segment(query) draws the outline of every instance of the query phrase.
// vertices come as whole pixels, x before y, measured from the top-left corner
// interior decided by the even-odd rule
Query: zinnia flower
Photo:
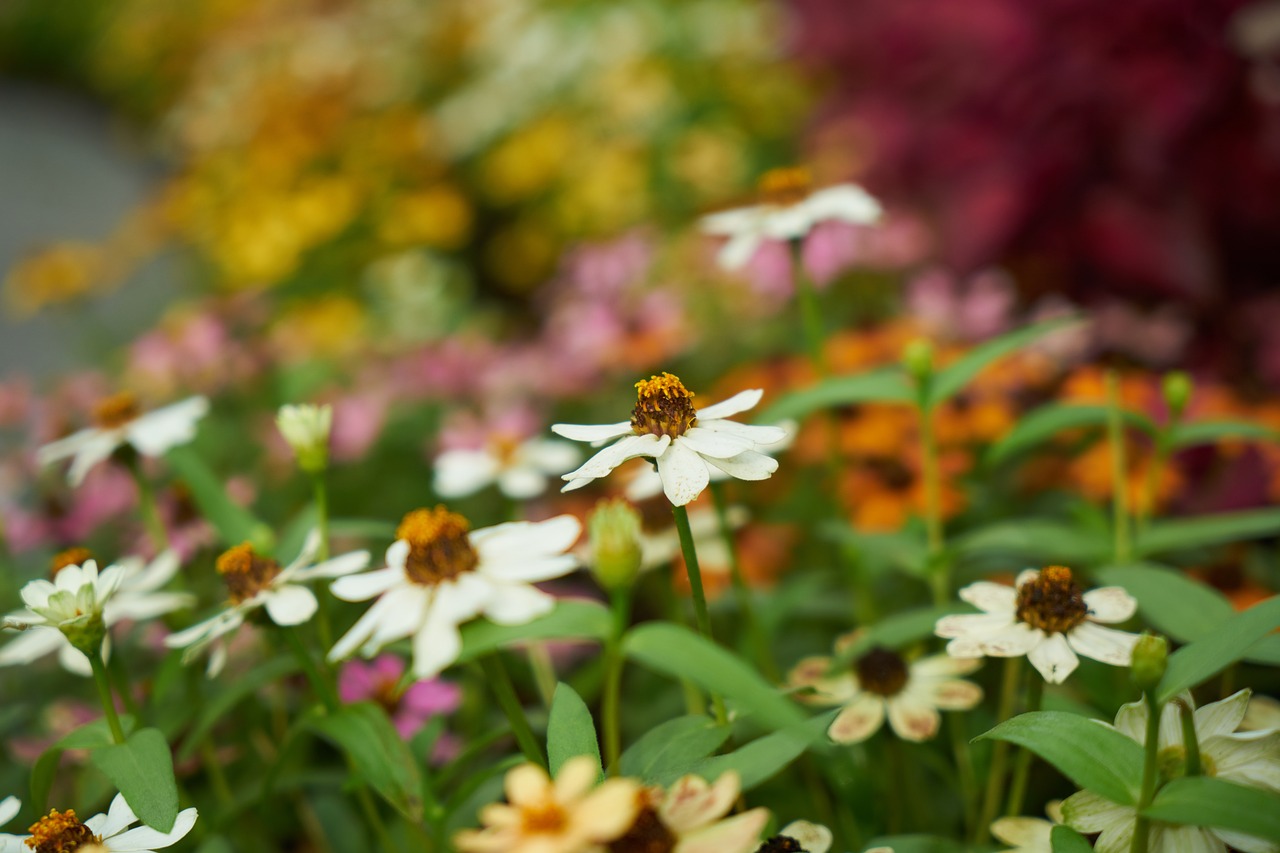
[[[468,496],[495,482],[503,495],[514,500],[523,500],[536,497],[545,491],[548,478],[579,462],[581,457],[576,448],[564,442],[534,437],[523,440],[495,440],[482,447],[448,449],[435,458],[434,490],[442,497],[449,498]]]
[[[456,659],[462,645],[457,626],[481,614],[502,625],[523,624],[553,609],[554,598],[530,585],[570,573],[577,565],[577,558],[565,553],[580,536],[581,523],[567,514],[541,522],[512,522],[471,532],[466,519],[440,505],[433,509],[418,509],[405,516],[397,531],[397,540],[387,549],[385,568],[335,581],[331,589],[337,597],[351,602],[379,598],[328,653],[331,661],[344,659],[358,648],[367,658],[392,641],[412,637],[414,675],[420,679],[435,676]]]
[[[97,426],[84,429],[39,448],[37,462],[43,466],[68,457],[74,457],[68,473],[68,483],[78,487],[90,469],[113,454],[119,447],[128,444],[144,456],[153,457],[160,456],[171,448],[191,441],[195,434],[196,424],[208,412],[208,400],[200,395],[144,414],[140,412],[136,397],[126,392],[107,398],[96,407],[94,416]]]
[[[506,804],[489,804],[479,813],[484,829],[460,832],[455,838],[455,845],[465,853],[603,853],[627,828],[637,815],[640,787],[630,779],[611,779],[596,787],[598,770],[592,758],[578,756],[565,763],[553,783],[544,770],[536,765],[524,764],[509,771],[505,779]]]
[[[973,583],[960,591],[959,597],[979,608],[984,613],[945,616],[936,623],[935,634],[951,640],[946,649],[951,656],[966,658],[982,656],[1013,657],[1025,655],[1048,683],[1061,683],[1078,667],[1077,653],[1114,666],[1129,666],[1138,635],[1107,628],[1098,623],[1120,623],[1134,615],[1137,601],[1120,587],[1108,587],[1082,592],[1068,567],[1052,566],[1041,571],[1027,570],[1018,575],[1016,588],[989,582]]]
[[[61,632],[67,642],[83,654],[101,654],[106,633],[104,609],[123,579],[125,568],[118,565],[109,567],[99,574],[95,560],[86,560],[83,566],[69,565],[59,571],[52,582],[41,579],[29,581],[20,592],[28,610],[7,616],[8,624],[30,630],[45,628]],[[20,657],[29,650],[31,641],[19,638],[6,646],[4,651],[9,653],[12,646],[19,645],[14,657]],[[41,638],[36,643],[48,642],[47,636],[35,635]]]
[[[169,847],[185,837],[192,829],[198,816],[197,808],[189,808],[179,812],[171,831],[163,833],[147,826],[129,829],[138,819],[121,794],[117,794],[105,815],[99,814],[81,823],[72,809],[58,813],[55,809],[31,826],[29,836],[0,835],[0,853],[71,853],[102,850],[123,853],[154,853],[154,849]],[[0,804],[0,824],[6,805],[11,802],[11,797]],[[16,813],[17,803],[13,802],[11,815]]]
[[[711,784],[698,776],[688,775],[675,782],[665,794],[659,787],[642,790],[637,794],[638,812],[626,832],[609,846],[609,853],[703,853],[708,850],[717,853],[754,853],[759,843],[759,836],[770,816],[766,809],[757,808],[726,818],[740,796],[740,779],[736,772],[728,771]]]
[[[668,500],[675,506],[684,506],[696,498],[709,484],[711,467],[743,480],[765,480],[777,469],[778,461],[758,451],[760,447],[786,440],[787,432],[779,427],[743,425],[725,418],[756,406],[764,393],[759,389],[743,391],[723,402],[695,411],[692,394],[675,375],[666,373],[636,383],[638,400],[629,421],[603,425],[556,424],[551,427],[554,433],[577,441],[600,442],[621,438],[592,456],[583,466],[561,477],[568,482],[561,491],[572,491],[612,472],[618,465],[635,457],[654,458]]]
[[[304,472],[315,473],[323,471],[328,464],[330,436],[334,411],[330,405],[281,405],[276,418],[277,428],[294,453],[299,466]]]
[[[814,657],[803,660],[793,669],[789,681],[792,686],[809,690],[796,697],[813,704],[845,706],[828,728],[828,735],[838,743],[849,744],[864,741],[880,729],[886,718],[894,732],[905,740],[918,742],[935,737],[940,726],[940,710],[968,710],[982,700],[982,690],[977,685],[957,677],[973,672],[980,664],[979,660],[937,655],[909,663],[896,653],[877,646],[858,658],[848,670],[829,676],[832,658]],[[853,638],[847,637],[837,647],[838,651]]]

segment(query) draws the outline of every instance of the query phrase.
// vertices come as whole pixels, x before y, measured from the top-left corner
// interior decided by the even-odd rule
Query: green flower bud
[[[1194,389],[1193,380],[1183,371],[1174,371],[1165,375],[1163,382],[1163,395],[1166,403],[1175,418],[1181,415],[1185,408]]]
[[[640,541],[641,519],[636,509],[625,500],[619,498],[599,502],[588,518],[588,536],[592,553],[592,568],[597,579],[606,590],[625,589],[630,586],[638,573],[641,562],[641,545]]]
[[[329,449],[329,439],[332,422],[332,409],[329,405],[318,406],[308,405],[285,405],[280,408],[276,421],[279,431],[293,450],[299,466],[305,472],[314,474],[324,471],[327,466]]]
[[[1152,692],[1160,682],[1166,670],[1168,655],[1168,647],[1166,639],[1162,636],[1144,632],[1135,645],[1131,665],[1131,676],[1135,684],[1146,693]]]
[[[933,372],[934,347],[927,339],[915,339],[908,344],[903,351],[902,362],[905,368],[917,381],[922,383],[928,380]]]

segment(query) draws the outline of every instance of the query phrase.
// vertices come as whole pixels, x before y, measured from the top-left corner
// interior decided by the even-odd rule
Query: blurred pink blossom
[[[401,737],[408,741],[435,716],[452,714],[460,706],[462,689],[456,684],[437,678],[414,682],[402,693],[398,693],[398,687],[405,670],[405,664],[398,656],[382,655],[371,661],[351,660],[343,665],[339,675],[338,686],[341,700],[346,703],[373,701],[386,709]],[[442,763],[450,758],[448,741],[442,738],[443,743],[438,742],[433,757],[433,762]]]
[[[1007,275],[998,270],[985,270],[963,279],[944,269],[936,267],[922,272],[907,284],[906,305],[908,314],[932,334],[954,340],[978,341],[1000,333],[1011,325],[1016,296],[1013,285]]]

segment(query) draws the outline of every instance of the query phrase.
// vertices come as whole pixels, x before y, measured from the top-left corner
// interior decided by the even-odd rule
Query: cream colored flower
[[[757,849],[756,853],[792,853],[800,849],[806,853],[827,853],[833,842],[833,835],[827,827],[798,819],[781,829],[778,834],[768,839]]]
[[[280,406],[276,420],[277,428],[293,451],[301,470],[313,473],[322,471],[327,467],[329,452],[329,442],[332,424],[332,406],[326,405],[301,404]]]
[[[1005,817],[995,820],[990,827],[991,833],[996,839],[1013,847],[999,853],[1052,853],[1051,835],[1054,827],[1062,822],[1061,801],[1053,800],[1045,807],[1050,820],[1040,818],[1019,816],[1013,817]]]
[[[4,650],[13,663],[19,663],[34,647],[50,651],[58,646],[47,644],[54,638],[48,631],[60,632],[66,643],[84,654],[102,654],[106,635],[105,608],[123,580],[125,569],[121,566],[110,566],[99,575],[96,562],[90,559],[81,566],[69,565],[59,571],[52,582],[41,579],[31,581],[24,586],[20,593],[27,607],[26,611],[10,615],[6,621],[21,624],[25,629],[24,635],[8,644]]]
[[[835,742],[849,744],[864,741],[880,729],[886,719],[895,733],[905,740],[918,742],[930,739],[936,735],[940,726],[940,710],[967,710],[980,702],[983,694],[979,686],[958,677],[972,672],[980,666],[980,660],[937,655],[909,663],[896,653],[877,646],[864,653],[845,671],[831,675],[832,658],[812,657],[801,661],[791,672],[789,682],[792,687],[805,689],[796,696],[803,701],[819,705],[842,705],[843,709],[829,726],[828,733]],[[853,639],[849,636],[836,646],[840,652]]]
[[[665,793],[659,788],[646,789],[638,797],[639,811],[624,834],[609,847],[609,853],[753,853],[759,844],[759,836],[770,816],[766,809],[756,808],[725,819],[740,796],[740,780],[736,772],[728,771],[711,784],[698,776],[688,775],[675,782]]]
[[[190,833],[198,817],[197,808],[188,808],[178,813],[173,828],[168,832],[161,832],[145,825],[129,829],[138,819],[121,794],[116,794],[106,815],[100,814],[81,822],[72,809],[62,812],[52,811],[32,826],[30,836],[0,835],[0,853],[30,853],[34,851],[59,851],[63,853],[96,853],[103,850],[112,853],[154,853],[155,849],[170,847]],[[10,801],[0,804],[0,811]]]
[[[1049,683],[1061,683],[1078,667],[1078,654],[1115,666],[1129,666],[1138,635],[1103,627],[1102,623],[1121,623],[1136,612],[1137,601],[1120,587],[1108,587],[1082,592],[1068,567],[1052,566],[1041,571],[1027,570],[1018,575],[1016,588],[989,582],[974,583],[959,591],[960,598],[979,608],[984,613],[945,616],[936,623],[935,634],[952,640],[947,646],[947,653],[962,658],[986,656],[1015,657],[1024,655]]]
[[[579,756],[566,762],[553,782],[542,768],[532,764],[521,765],[509,771],[504,782],[507,803],[487,805],[479,814],[484,829],[463,831],[454,838],[455,844],[462,853],[605,853],[610,842],[620,837],[633,822],[639,807],[640,786],[631,779],[611,779],[597,786],[598,768],[591,758]]]

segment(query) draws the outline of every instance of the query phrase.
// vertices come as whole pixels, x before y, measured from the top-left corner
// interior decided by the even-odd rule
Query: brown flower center
[[[906,663],[901,656],[877,645],[855,662],[855,670],[861,687],[865,690],[886,697],[897,695],[906,686],[909,676],[909,671]]]
[[[78,566],[89,560],[93,559],[93,554],[89,549],[81,547],[73,547],[55,554],[50,560],[50,577],[55,578],[62,569],[72,565]]]
[[[228,587],[232,603],[238,604],[253,597],[269,586],[282,569],[277,561],[256,554],[249,543],[244,543],[228,550],[217,558],[216,568]]]
[[[651,434],[659,437],[666,435],[673,439],[679,437],[696,424],[697,420],[692,400],[695,395],[686,388],[677,376],[665,372],[661,375],[637,382],[637,403],[632,412],[631,423],[633,431],[638,435]]]
[[[463,516],[449,511],[441,504],[432,509],[418,509],[407,514],[397,529],[396,537],[408,542],[410,549],[405,565],[406,576],[414,583],[430,586],[449,580],[476,568],[480,560],[469,538],[469,524]]]
[[[558,834],[563,832],[568,825],[568,817],[563,809],[558,803],[549,801],[535,806],[521,808],[521,828],[523,834]]]
[[[91,830],[77,819],[74,810],[68,810],[62,813],[52,809],[49,814],[38,821],[29,828],[31,835],[24,843],[36,853],[73,853],[87,846],[101,843],[101,838],[93,834]]]
[[[117,393],[98,402],[93,411],[93,419],[97,426],[103,429],[114,429],[122,426],[137,418],[140,413],[139,405],[136,397],[131,393],[126,391]]]
[[[1066,633],[1084,621],[1088,613],[1081,588],[1075,583],[1071,569],[1061,566],[1051,566],[1042,570],[1036,578],[1022,584],[1018,589],[1016,615],[1019,620],[1048,633]]]
[[[609,853],[671,853],[675,848],[678,839],[663,822],[652,805],[645,802],[629,830],[609,845],[608,849]]]
[[[780,835],[776,835],[766,840],[758,849],[755,853],[808,853],[797,840],[788,836]]]
[[[776,168],[767,172],[759,179],[759,195],[762,203],[782,207],[794,205],[802,201],[810,194],[812,187],[812,178],[808,169],[801,167]]]

